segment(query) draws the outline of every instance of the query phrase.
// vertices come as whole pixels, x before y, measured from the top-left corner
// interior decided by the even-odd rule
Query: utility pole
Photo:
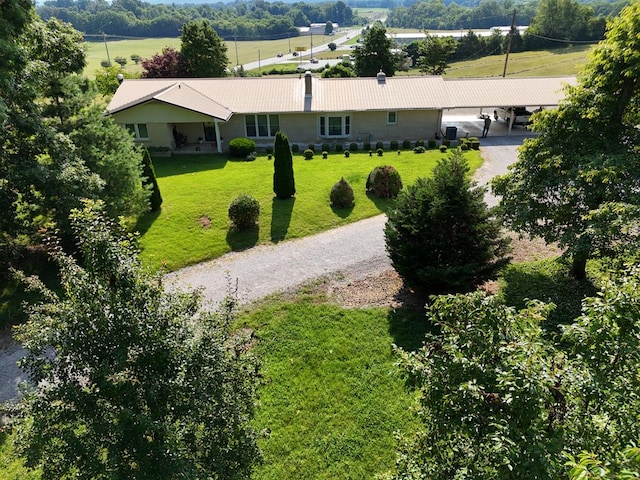
[[[260,55],[260,51],[258,48],[258,65],[259,73],[261,73],[261,66],[260,64],[261,60]]]
[[[512,19],[511,26],[508,34],[507,43],[506,55],[504,68],[503,71],[503,78],[506,77],[507,65],[510,51],[511,45],[512,34],[515,27],[516,9],[514,9]]]
[[[292,50],[291,51],[291,46],[290,39],[291,35],[289,32],[288,36],[289,52],[290,54]]]
[[[234,36],[235,49],[236,57],[236,66],[240,65],[239,64],[238,54],[237,39],[237,34],[235,35]]]
[[[313,33],[311,29],[310,31],[310,39],[311,37],[310,46],[310,59],[313,58]],[[311,26],[310,28],[312,28]]]
[[[103,38],[105,46],[107,56],[107,60],[109,64],[110,67],[111,65],[110,56],[109,54],[107,42],[106,35],[103,31]]]

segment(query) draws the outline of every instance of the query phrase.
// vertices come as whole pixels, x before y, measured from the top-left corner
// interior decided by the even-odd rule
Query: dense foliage
[[[110,479],[115,478],[247,478],[258,455],[254,433],[248,423],[253,415],[255,382],[257,367],[246,346],[247,338],[230,330],[234,302],[230,300],[217,315],[201,311],[201,298],[196,293],[166,292],[160,278],[145,273],[137,257],[138,251],[135,240],[103,215],[99,206],[88,203],[84,209],[73,213],[73,225],[84,265],[57,250],[52,254],[60,268],[63,295],[50,291],[34,278],[29,285],[42,291],[43,301],[30,308],[28,323],[19,327],[18,336],[28,352],[22,364],[35,388],[25,396],[18,432],[18,449],[29,467],[41,467],[44,478]]]
[[[233,139],[229,143],[229,147],[230,153],[233,157],[238,158],[247,158],[245,157],[256,150],[256,144],[254,140],[244,137],[238,137]]]
[[[348,208],[353,206],[354,202],[354,194],[353,189],[349,183],[343,178],[342,178],[332,186],[330,193],[330,201],[332,206],[336,208]]]
[[[354,53],[354,67],[358,77],[375,77],[381,70],[388,76],[393,76],[397,70],[401,68],[403,60],[398,54],[392,52],[393,41],[386,36],[386,29],[379,23],[375,23],[372,27],[366,29],[362,43],[356,46]]]
[[[343,1],[320,3],[309,3],[299,2],[287,4],[281,2],[247,1],[232,3],[182,4],[153,4],[136,0],[115,0],[111,2],[100,0],[77,1],[61,0],[48,0],[38,7],[38,13],[45,21],[53,17],[70,23],[77,29],[87,34],[103,37],[101,34],[142,37],[179,37],[183,25],[193,21],[206,20],[210,21],[214,29],[222,38],[244,40],[285,38],[299,35],[297,27],[307,26],[311,23],[335,22],[342,26],[349,26],[357,22],[352,10]]]
[[[383,165],[373,169],[368,176],[365,186],[367,192],[379,198],[393,198],[397,197],[403,186],[398,170],[390,165]]]
[[[42,235],[56,228],[62,237],[70,237],[68,218],[69,212],[80,205],[80,198],[104,199],[109,215],[137,215],[147,208],[148,191],[143,187],[141,157],[127,131],[117,126],[110,117],[104,116],[101,107],[92,103],[94,94],[88,81],[79,74],[86,64],[81,45],[82,36],[67,25],[55,20],[44,23],[32,19],[32,5],[12,0],[1,4],[2,16],[0,39],[3,49],[3,58],[0,62],[0,140],[0,258],[9,263],[20,256],[21,252],[40,243]]]
[[[428,294],[448,292],[468,291],[495,275],[496,271],[507,262],[506,254],[508,243],[501,235],[499,223],[491,216],[483,198],[485,189],[477,186],[471,182],[467,163],[460,151],[456,150],[447,158],[439,161],[433,172],[433,178],[421,178],[400,195],[394,209],[389,212],[385,232],[386,246],[393,266],[408,285]]]
[[[149,210],[152,212],[156,212],[160,211],[163,200],[161,194],[158,183],[156,178],[155,171],[152,161],[151,154],[147,148],[143,148],[143,158],[142,156],[144,184],[147,185],[150,190],[149,202],[150,206]]]
[[[198,22],[191,22],[187,23],[182,27],[181,44],[181,48],[180,53],[185,64],[187,76],[192,77],[221,77],[225,76],[228,61],[226,45],[218,35],[207,20],[203,20]]]
[[[282,132],[277,132],[274,145],[274,163],[273,186],[273,191],[278,199],[286,199],[292,197],[296,193],[294,175],[292,154],[287,136]]]
[[[584,277],[586,261],[591,256],[608,255],[620,249],[634,249],[638,244],[640,209],[640,154],[636,146],[640,142],[638,102],[640,93],[640,58],[637,54],[640,50],[640,5],[637,1],[624,9],[619,17],[610,24],[605,40],[597,47],[575,87],[567,89],[567,96],[558,109],[542,112],[534,117],[533,129],[540,135],[525,142],[519,153],[518,161],[511,166],[508,174],[496,180],[493,186],[496,193],[502,196],[501,208],[505,221],[512,229],[544,238],[547,242],[559,242],[573,258],[575,276]]]

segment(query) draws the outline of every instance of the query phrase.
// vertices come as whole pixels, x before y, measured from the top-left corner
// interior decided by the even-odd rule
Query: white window
[[[395,125],[397,121],[397,112],[393,111],[389,111],[388,113],[387,111],[387,124],[391,125]]]
[[[279,115],[253,114],[255,115],[245,115],[245,120],[246,136],[255,138],[266,137],[274,137],[279,129]]]
[[[320,137],[344,137],[350,135],[350,115],[337,115],[333,116],[319,116],[320,126]]]
[[[147,139],[149,138],[147,126],[146,124],[125,124],[125,128],[129,131],[129,133],[133,135],[135,139]]]

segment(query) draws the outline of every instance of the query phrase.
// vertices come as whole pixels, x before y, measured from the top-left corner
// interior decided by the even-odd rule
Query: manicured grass
[[[256,429],[270,432],[260,443],[265,463],[258,468],[252,478],[261,480],[300,479],[366,479],[394,468],[396,447],[393,432],[409,432],[418,425],[411,412],[414,397],[405,387],[390,344],[403,342],[406,337],[424,338],[424,318],[399,319],[395,312],[385,309],[349,310],[328,304],[321,305],[305,302],[283,303],[275,302],[253,311],[241,323],[254,329],[257,337],[256,352],[261,360],[262,381],[259,390],[260,404],[255,421]]]
[[[436,163],[444,154],[434,150],[423,154],[387,152],[381,157],[360,153],[347,158],[337,152],[324,161],[318,153],[313,160],[304,160],[301,155],[294,155],[294,169],[297,194],[291,200],[276,200],[272,190],[273,162],[264,155],[252,162],[232,161],[223,156],[180,156],[153,159],[164,203],[160,214],[148,214],[137,223],[141,233],[142,260],[149,266],[157,268],[164,264],[169,271],[191,264],[218,257],[232,250],[239,250],[263,243],[276,243],[283,240],[307,236],[382,213],[391,203],[387,200],[368,197],[365,192],[366,178],[375,166],[390,164],[398,170],[405,185],[413,183],[416,178],[429,175]],[[261,204],[259,229],[247,232],[237,232],[230,228],[227,213],[228,205],[238,194],[251,193]],[[342,176],[352,185],[355,195],[355,206],[351,209],[333,210],[329,202],[330,189]],[[482,162],[479,151],[469,151],[466,156],[472,169],[476,169]]]

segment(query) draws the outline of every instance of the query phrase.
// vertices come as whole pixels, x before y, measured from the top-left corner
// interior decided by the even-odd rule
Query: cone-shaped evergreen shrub
[[[144,147],[142,160],[143,166],[143,185],[151,191],[149,199],[150,209],[151,212],[155,212],[160,210],[163,201],[156,178],[154,169],[150,153],[147,148]]]
[[[492,278],[497,270],[507,263],[508,240],[502,237],[499,223],[491,215],[483,198],[485,189],[477,186],[469,178],[469,168],[462,152],[456,149],[449,157],[440,161],[435,168],[432,178],[421,178],[399,195],[395,208],[389,212],[385,230],[386,248],[390,256],[393,266],[408,286],[427,294],[451,293],[469,291],[486,280]]]
[[[293,168],[292,155],[287,136],[281,132],[277,132],[276,135],[274,149],[274,165],[273,188],[276,197],[280,199],[286,199],[291,197],[296,193]]]
[[[399,172],[392,166],[387,165],[374,168],[369,175],[366,184],[366,191],[377,197],[384,198],[395,198],[403,187]]]
[[[352,206],[354,201],[354,194],[353,189],[349,183],[342,177],[337,183],[333,185],[330,193],[330,197],[331,205],[336,208],[348,208]]]

